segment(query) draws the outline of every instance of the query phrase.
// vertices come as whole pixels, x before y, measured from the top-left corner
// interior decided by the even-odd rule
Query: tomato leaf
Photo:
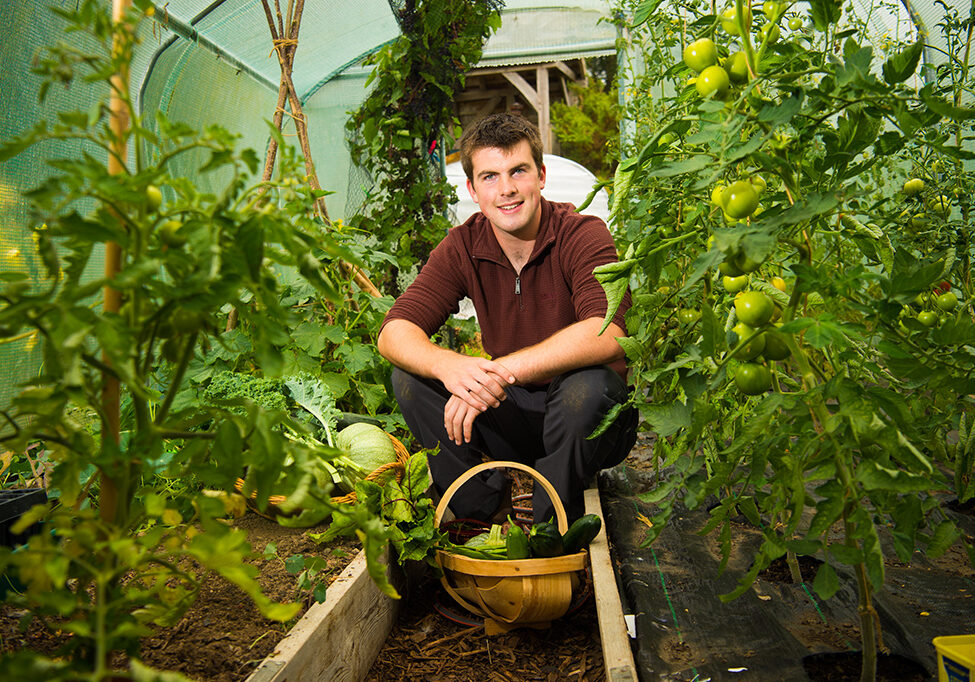
[[[824,563],[820,565],[813,583],[813,587],[818,596],[825,600],[831,598],[839,590],[839,581],[835,569],[828,563]]]
[[[599,332],[601,334],[608,326],[619,307],[627,291],[630,274],[637,262],[634,258],[624,261],[605,264],[594,268],[593,275],[602,287],[607,297],[607,311],[601,328]]]
[[[652,405],[640,408],[642,413],[658,438],[665,438],[691,426],[692,407],[677,400],[667,405]]]
[[[646,22],[649,18],[655,12],[661,1],[662,0],[643,0],[639,6],[635,10],[633,18],[632,27],[634,28],[639,26]]]
[[[885,82],[892,85],[903,82],[914,74],[920,61],[925,43],[924,37],[920,36],[914,44],[891,56],[883,65],[882,70]]]
[[[971,108],[957,106],[933,94],[932,87],[929,85],[921,89],[920,94],[921,98],[930,109],[941,116],[956,121],[963,121],[975,118],[975,109]]]
[[[836,23],[840,18],[842,10],[842,4],[841,0],[810,0],[810,15],[817,30],[821,32],[826,30],[830,24]]]
[[[866,490],[877,490],[899,492],[904,493],[927,490],[931,487],[931,483],[927,476],[912,473],[902,470],[884,467],[872,460],[863,460],[857,468],[856,479]]]

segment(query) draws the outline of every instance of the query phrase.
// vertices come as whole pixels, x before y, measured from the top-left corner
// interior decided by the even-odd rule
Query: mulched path
[[[452,621],[450,617],[473,618],[452,602],[437,580],[428,576],[405,597],[405,604],[398,621],[366,678],[367,682],[411,681],[502,682],[544,681],[548,682],[604,680],[605,674],[594,599],[590,597],[581,603],[576,610],[554,622],[545,630],[521,629],[490,637],[486,635],[482,624],[471,625]],[[438,606],[453,613],[444,615],[438,611]]]

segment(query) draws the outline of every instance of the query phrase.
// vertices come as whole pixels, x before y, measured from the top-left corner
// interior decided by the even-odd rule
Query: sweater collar
[[[482,213],[478,212],[474,217],[476,227],[472,250],[473,257],[503,263],[509,262],[500,245],[488,220]],[[542,197],[540,204],[541,211],[539,231],[536,237],[532,252],[526,264],[530,263],[541,253],[554,243],[556,237],[551,220],[553,209],[552,203]]]

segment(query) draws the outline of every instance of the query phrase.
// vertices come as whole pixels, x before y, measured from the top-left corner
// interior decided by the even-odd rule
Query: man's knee
[[[589,425],[595,420],[597,424],[614,405],[624,402],[627,397],[627,387],[618,373],[606,366],[597,366],[578,369],[564,374],[554,381],[549,393],[549,400],[555,402],[562,413],[567,424]]]

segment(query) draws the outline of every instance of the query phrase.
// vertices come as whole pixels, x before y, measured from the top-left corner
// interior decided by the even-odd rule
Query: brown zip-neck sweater
[[[604,292],[592,273],[596,266],[617,261],[618,255],[608,228],[600,218],[576,213],[572,204],[543,201],[540,225],[532,253],[519,276],[503,252],[486,218],[479,211],[461,225],[452,229],[433,251],[416,279],[396,301],[384,319],[383,325],[394,319],[404,319],[418,325],[431,337],[451,314],[458,312],[460,300],[467,296],[473,301],[485,351],[494,359],[539,342],[577,321],[605,315],[607,304]],[[632,303],[628,291],[612,321],[625,331],[624,315]],[[626,372],[625,358],[611,365],[625,380]]]

